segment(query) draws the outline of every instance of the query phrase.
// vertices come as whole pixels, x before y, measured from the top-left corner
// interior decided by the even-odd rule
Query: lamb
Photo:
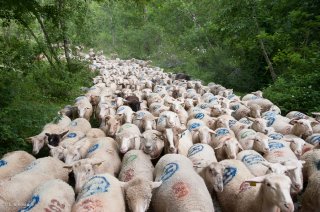
[[[21,172],[32,162],[36,160],[35,157],[24,151],[14,151],[5,154],[0,161],[0,180],[3,180],[13,176]]]
[[[73,190],[71,186],[64,182],[58,179],[50,180],[38,186],[34,191],[30,200],[27,202],[25,207],[20,209],[19,211],[34,211],[34,212],[43,210],[46,211],[56,210],[57,211],[71,211],[72,206],[75,200],[75,195]]]
[[[193,211],[214,211],[212,200],[203,180],[193,169],[193,163],[186,157],[179,154],[167,154],[160,159],[156,165],[155,170],[155,181],[162,181],[161,186],[157,189],[156,189],[152,198],[152,207],[154,212],[171,211],[186,211],[184,212]]]
[[[296,136],[306,138],[308,136],[312,135],[313,131],[312,132],[311,122],[308,120],[304,119],[300,119],[298,120],[293,120],[289,123],[293,123],[294,124],[291,131],[291,134],[296,135]]]
[[[26,202],[30,199],[35,188],[45,182],[52,179],[60,179],[64,181],[68,181],[68,170],[63,168],[64,163],[54,158],[50,157],[41,158],[34,161],[22,172],[15,175],[9,179],[2,181],[0,185],[0,211],[12,212],[16,212],[21,206],[21,204]],[[17,191],[19,191],[19,195],[17,195]]]
[[[153,174],[154,168],[152,163],[151,162],[151,157],[143,152],[142,150],[129,150],[124,156],[122,161],[121,170],[119,174],[119,178],[118,178],[120,181],[127,182],[135,178],[140,178],[151,181],[153,180]]]
[[[161,154],[164,147],[164,137],[163,137],[161,132],[154,130],[147,130],[142,134],[141,141],[141,148],[145,153],[150,155],[152,159],[156,159],[156,158],[160,157]]]
[[[118,152],[118,148],[117,144],[113,139],[109,138],[101,138],[93,145],[89,149],[85,158],[68,165],[64,166],[65,168],[72,169],[75,176],[76,183],[75,188],[75,192],[78,193],[86,181],[95,174],[108,173],[117,176],[120,170],[121,161]]]
[[[125,203],[124,198],[122,192],[121,184],[117,178],[107,173],[103,173],[105,174],[100,174],[92,176],[84,185],[81,190],[79,194],[75,203],[72,208],[72,212],[102,211],[125,212]]]
[[[140,149],[140,144],[141,146],[140,139],[141,134],[139,129],[136,125],[128,123],[126,123],[120,127],[116,134],[116,139],[118,144],[120,148],[120,152],[123,154],[132,149]]]
[[[149,207],[150,201],[151,203],[152,194],[153,190],[161,186],[162,182],[153,182],[140,177],[137,177],[128,182],[121,182],[121,186],[124,191],[125,196],[129,209],[133,212],[146,212]]]

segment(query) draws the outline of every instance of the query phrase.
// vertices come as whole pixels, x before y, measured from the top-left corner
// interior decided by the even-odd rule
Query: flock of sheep
[[[211,82],[206,86],[199,81],[189,80],[189,76],[182,74],[170,74],[157,67],[150,66],[148,62],[134,59],[128,60],[106,60],[102,53],[96,55],[92,49],[87,57],[92,61],[90,68],[100,73],[93,80],[94,86],[85,89],[85,95],[76,98],[74,105],[65,107],[59,111],[59,118],[45,125],[41,133],[28,139],[33,144],[33,154],[38,154],[41,149],[47,145],[50,149],[50,156],[37,159],[25,151],[8,152],[0,161],[0,212],[22,212],[31,211],[60,212],[64,211],[85,212],[122,212],[126,211],[141,212],[147,211],[170,212],[222,211],[227,212],[291,212],[296,211],[315,212],[320,210],[320,131],[319,113],[315,113],[313,118],[294,110],[283,117],[279,108],[267,99],[263,98],[261,91],[254,92],[241,98],[222,86]],[[92,128],[90,122],[93,118],[99,121],[99,128]],[[301,204],[297,205],[293,203],[298,197]]]

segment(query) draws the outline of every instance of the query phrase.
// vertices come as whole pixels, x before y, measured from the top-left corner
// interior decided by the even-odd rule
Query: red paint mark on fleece
[[[182,198],[188,195],[189,193],[189,189],[186,183],[182,182],[178,182],[176,183],[172,186],[172,188],[173,192],[176,198]]]
[[[131,168],[127,170],[124,172],[124,182],[127,182],[131,180],[134,176],[134,170]]]
[[[95,209],[99,208],[103,208],[101,207],[103,206],[101,201],[99,200],[87,199],[83,201],[80,205],[80,207],[81,207],[86,210],[89,211],[98,211]]]

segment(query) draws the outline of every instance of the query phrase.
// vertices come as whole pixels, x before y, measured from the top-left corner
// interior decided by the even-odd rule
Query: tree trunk
[[[63,13],[64,5],[64,0],[60,0],[58,1],[59,15],[59,23],[62,36],[63,41],[64,51],[67,63],[68,68],[70,71],[71,62],[69,52],[68,43],[68,39],[66,33],[67,30],[66,27],[64,20],[65,17]]]
[[[55,68],[55,66],[53,62],[46,52],[43,48],[37,37],[31,29],[27,24],[26,22],[25,22],[21,19],[17,19],[21,24],[23,26],[27,29],[38,45],[41,51],[46,57],[51,66]]]
[[[49,36],[47,31],[46,30],[42,20],[41,20],[40,16],[37,12],[37,11],[32,10],[32,12],[36,18],[38,22],[39,23],[45,39],[49,50],[51,54],[59,66],[60,64],[61,66],[60,60],[59,60],[55,51],[52,46],[52,43]]]
[[[269,70],[273,81],[275,81],[277,77],[276,73],[275,72],[271,61],[266,50],[264,43],[262,39],[258,38],[258,43],[259,41],[260,48],[262,52],[266,62],[268,65]],[[256,13],[254,8],[253,11],[253,18],[255,25],[257,33],[257,35],[259,34],[260,30],[257,18],[256,17]]]

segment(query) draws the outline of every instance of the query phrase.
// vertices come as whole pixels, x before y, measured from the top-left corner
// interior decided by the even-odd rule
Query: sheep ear
[[[211,134],[216,134],[216,132],[211,129],[210,129],[207,131]]]
[[[66,165],[62,167],[70,170],[72,170],[73,164],[74,163],[67,165]]]
[[[160,182],[153,182],[151,183],[152,189],[154,189],[160,187],[162,183],[162,181],[158,181]]]
[[[51,134],[47,133],[44,134],[49,137]]]
[[[243,151],[244,150],[240,143],[237,143],[238,146],[241,151]]]
[[[299,121],[295,118],[293,119],[291,119],[289,123],[290,124],[294,125],[294,124],[298,122]]]
[[[34,137],[29,137],[25,139],[28,143],[32,143],[32,138]]]
[[[224,144],[224,142],[220,142],[218,146],[214,148],[215,150],[218,149],[222,148]]]
[[[60,138],[62,138],[70,131],[68,130],[64,132],[59,135]]]
[[[296,169],[297,167],[298,166],[291,165],[287,165],[286,167],[287,171]]]
[[[49,144],[46,145],[51,149],[53,149],[58,148]]]
[[[255,120],[255,118],[249,117],[246,118],[249,119],[249,120],[254,122]]]
[[[306,163],[306,161],[302,160],[298,160],[300,161],[302,165]]]
[[[91,163],[92,166],[96,165],[99,166],[106,160],[93,160]]]
[[[312,127],[316,126],[316,125],[320,124],[318,121],[311,121],[310,124]]]

